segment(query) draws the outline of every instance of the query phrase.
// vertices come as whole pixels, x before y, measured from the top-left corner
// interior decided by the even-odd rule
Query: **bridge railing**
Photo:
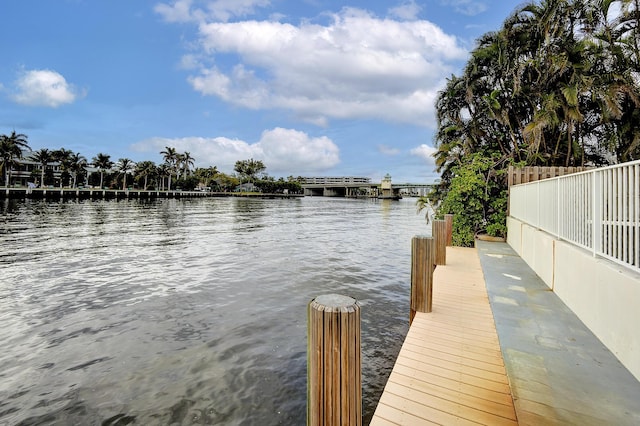
[[[602,257],[640,272],[640,160],[627,163],[530,183],[512,186],[510,190],[510,215],[517,219],[566,241],[591,251],[593,255]]]

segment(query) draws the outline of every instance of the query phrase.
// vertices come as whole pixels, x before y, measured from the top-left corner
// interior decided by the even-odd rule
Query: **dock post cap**
[[[311,301],[321,305],[332,308],[339,308],[351,306],[357,303],[356,299],[351,297],[337,294],[329,294],[325,295],[321,295],[316,297]]]

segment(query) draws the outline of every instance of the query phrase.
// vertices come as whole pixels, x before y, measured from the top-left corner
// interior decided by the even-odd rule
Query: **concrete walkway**
[[[509,378],[519,425],[640,425],[640,383],[542,281],[506,243],[476,241],[506,369]]]

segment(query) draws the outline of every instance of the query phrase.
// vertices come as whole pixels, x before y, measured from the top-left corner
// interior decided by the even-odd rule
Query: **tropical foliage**
[[[26,135],[16,133],[14,129],[10,135],[0,135],[0,165],[5,177],[5,186],[8,186],[11,178],[12,169],[15,164],[16,160],[23,158],[23,150],[30,150]]]
[[[250,182],[254,182],[256,180],[256,176],[261,175],[266,169],[266,168],[262,161],[252,159],[246,160],[241,160],[236,162],[234,167],[234,171],[236,171],[240,177],[242,181]]]
[[[504,23],[501,29],[481,36],[461,76],[451,76],[437,100],[436,165],[442,176],[439,188],[429,196],[434,201],[441,202],[438,214],[454,213],[459,222],[473,216],[472,222],[458,225],[458,241],[464,244],[472,244],[474,234],[481,231],[503,236],[505,231],[506,185],[503,170],[510,164],[549,166],[596,166],[640,158],[640,35],[638,31],[640,13],[639,0],[545,0],[520,6]]]
[[[110,155],[102,153],[98,153],[94,158],[93,156],[92,162],[93,166],[99,169],[100,175],[100,180],[99,187],[104,189],[104,173],[112,168],[114,164],[110,159]]]
[[[54,185],[76,187],[85,184],[102,188],[126,188],[132,185],[138,188],[168,190],[172,188],[183,190],[193,190],[197,188],[216,191],[235,191],[242,182],[250,182],[262,192],[282,192],[299,193],[302,189],[298,178],[290,177],[285,181],[283,177],[276,180],[265,173],[266,167],[262,161],[253,159],[237,161],[235,167],[236,175],[230,175],[220,172],[216,166],[194,169],[196,159],[188,152],[181,153],[172,147],[166,147],[160,153],[163,157],[164,163],[157,165],[152,161],[141,161],[137,163],[127,158],[120,158],[117,163],[112,162],[110,154],[98,153],[89,163],[83,155],[64,148],[53,150],[41,148],[31,154],[27,160],[38,163],[39,168],[31,171],[30,178],[42,185]],[[5,174],[5,185],[9,184],[13,167],[20,162],[24,151],[30,149],[27,143],[27,136],[14,132],[10,135],[0,135],[0,164]],[[58,176],[54,176],[54,166],[59,172]],[[89,165],[94,169],[91,173],[87,172]]]
[[[117,171],[122,177],[123,185],[122,183],[122,188],[124,191],[127,187],[127,175],[134,171],[135,163],[131,159],[125,158],[120,158],[115,166]]]
[[[39,163],[40,167],[40,181],[41,185],[45,185],[45,175],[46,169],[49,163],[53,162],[53,153],[49,149],[43,148],[36,151],[31,155],[31,159]]]

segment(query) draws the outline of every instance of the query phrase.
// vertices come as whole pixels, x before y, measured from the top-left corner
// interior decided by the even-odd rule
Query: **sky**
[[[0,134],[25,133],[33,150],[66,148],[83,155],[90,161],[98,152],[110,155],[113,162],[121,158],[162,163],[161,151],[170,146],[195,158],[195,167],[214,167],[231,175],[236,160],[262,160],[269,176],[366,176],[377,182],[388,172],[394,183],[430,183],[439,177],[434,167],[435,99],[451,74],[459,75],[479,35],[497,30],[522,1],[502,0],[117,0],[1,0],[0,9],[0,113]]]

